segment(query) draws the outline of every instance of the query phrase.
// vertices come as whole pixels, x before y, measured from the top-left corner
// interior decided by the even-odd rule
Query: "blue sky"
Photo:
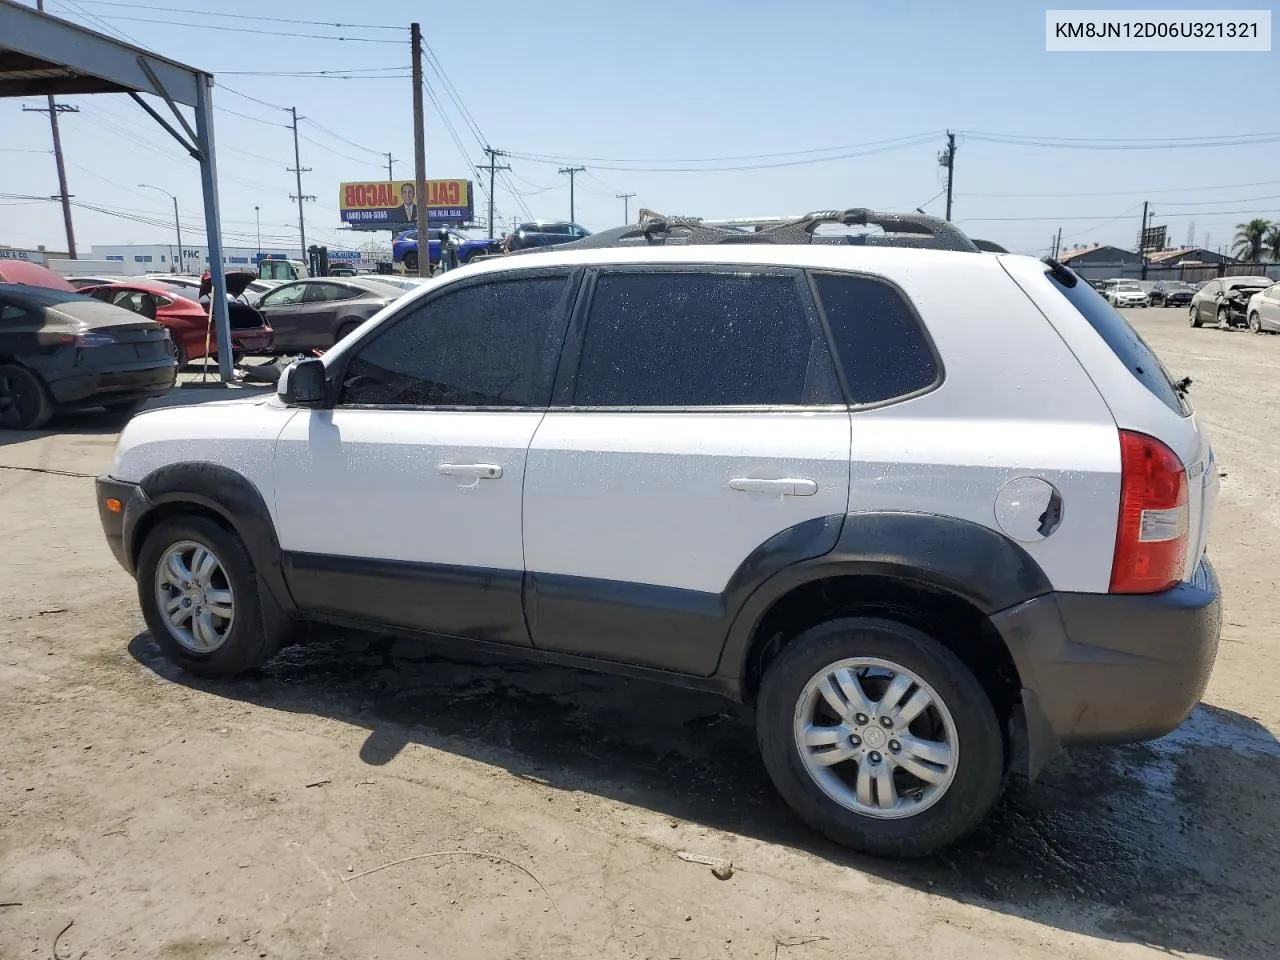
[[[496,203],[504,217],[568,217],[568,182],[556,169],[569,161],[589,168],[577,178],[577,220],[596,230],[622,220],[621,192],[636,192],[632,207],[723,218],[855,206],[943,211],[943,177],[937,161],[947,127],[958,132],[954,217],[968,233],[1041,254],[1060,225],[1065,242],[1134,243],[1144,198],[1178,245],[1195,222],[1195,243],[1228,244],[1235,223],[1254,215],[1280,220],[1280,143],[1177,149],[1066,149],[991,142],[983,134],[1065,138],[1155,138],[1267,133],[1280,129],[1269,95],[1280,76],[1280,54],[1052,54],[1044,52],[1044,5],[1009,0],[974,2],[668,2],[488,0],[483,4],[226,1],[206,8],[237,18],[173,12],[203,5],[194,0],[155,1],[47,0],[47,12],[101,29],[105,24],[160,53],[214,72],[223,220],[229,243],[253,242],[255,205],[260,206],[263,240],[297,239],[291,139],[280,104],[315,122],[302,124],[307,210],[308,239],[339,245],[338,182],[385,176],[385,150],[397,157],[396,177],[412,176],[411,85],[396,68],[409,64],[407,23],[414,18],[486,141],[517,155],[509,160],[524,205],[500,185]],[[82,110],[61,123],[71,191],[77,200],[166,220],[173,215],[169,198],[135,185],[152,183],[179,195],[184,223],[199,232],[200,196],[197,166],[127,97],[64,97]],[[43,100],[0,100],[0,191],[45,196],[57,190],[46,119],[20,109]],[[460,150],[430,102],[427,117],[428,177],[472,176],[466,162],[483,162],[478,139],[429,69],[426,77],[464,149]],[[0,244],[64,246],[58,204],[0,201]],[[171,241],[171,230],[77,208],[75,218],[79,244]],[[351,80],[231,74],[384,68],[389,78]],[[684,161],[869,144],[878,146],[769,159],[697,163]],[[404,30],[325,28],[300,21],[351,22],[358,12],[377,25],[404,25]],[[243,33],[235,29],[358,36],[384,42],[342,41]],[[764,169],[713,170],[707,167],[749,166],[860,152],[864,155]]]

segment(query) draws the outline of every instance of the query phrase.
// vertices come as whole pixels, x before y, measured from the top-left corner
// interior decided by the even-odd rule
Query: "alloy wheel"
[[[184,540],[173,544],[164,552],[156,568],[155,586],[157,606],[165,621],[166,628],[177,642],[194,653],[207,654],[216,650],[225,642],[233,627],[235,616],[235,600],[230,582],[220,560],[209,547],[195,541]]]
[[[864,816],[882,819],[898,819],[919,814],[940,800],[954,780],[959,754],[956,727],[951,711],[933,687],[914,672],[890,661],[876,658],[852,658],[828,665],[810,679],[797,701],[793,726],[795,745],[804,768],[827,796],[846,808]]]

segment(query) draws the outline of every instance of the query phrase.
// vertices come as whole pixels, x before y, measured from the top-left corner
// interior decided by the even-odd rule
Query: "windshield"
[[[1127,284],[1121,284],[1117,286],[1117,290],[1121,292],[1134,293],[1142,293],[1143,291],[1141,287],[1135,283],[1131,283]]]

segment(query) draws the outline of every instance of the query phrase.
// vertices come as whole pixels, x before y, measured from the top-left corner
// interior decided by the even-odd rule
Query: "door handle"
[[[763,479],[745,477],[730,479],[729,486],[732,490],[743,492],[757,492],[783,496],[811,496],[817,493],[818,485],[814,480],[803,478]]]
[[[499,479],[503,473],[502,466],[494,464],[460,464],[444,463],[438,465],[437,469],[440,474],[446,476],[480,479]]]

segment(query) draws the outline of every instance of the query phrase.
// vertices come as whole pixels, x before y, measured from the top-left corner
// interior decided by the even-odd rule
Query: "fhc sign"
[[[344,182],[340,186],[339,208],[342,220],[352,226],[370,229],[406,229],[416,224],[420,199],[413,181]],[[469,180],[428,180],[425,185],[425,203],[427,218],[433,224],[458,224],[469,222],[474,215],[473,194]]]

